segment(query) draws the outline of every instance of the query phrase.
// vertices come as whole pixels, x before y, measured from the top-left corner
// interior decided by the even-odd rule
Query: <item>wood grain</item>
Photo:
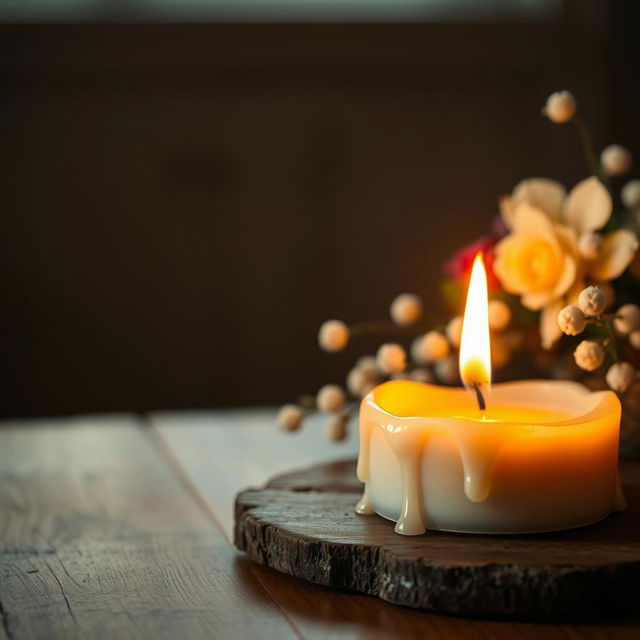
[[[355,461],[320,466],[275,479],[263,489],[243,492],[237,498],[235,544],[253,559],[291,575],[334,588],[353,590],[406,606],[462,615],[503,616],[519,619],[591,619],[633,613],[636,609],[634,587],[640,579],[640,485],[627,483],[624,487],[629,499],[628,509],[592,526],[562,532],[525,536],[480,536],[434,532],[408,539],[394,533],[392,523],[378,517],[360,517],[353,512],[362,490],[355,477]]]
[[[132,420],[122,417],[51,422],[43,426],[16,425],[0,429],[0,595],[3,635],[7,638],[77,638],[98,637],[156,638],[199,637],[234,638],[297,638],[297,633],[253,575],[246,559],[238,557],[205,513],[176,478],[142,428]]]
[[[332,590],[290,577],[262,565],[253,563],[252,569],[264,587],[275,599],[305,638],[315,639],[388,638],[400,639],[420,637],[440,639],[509,638],[564,640],[620,640],[637,637],[638,623],[632,620],[599,624],[554,624],[457,618],[398,607],[367,596]],[[303,433],[290,438],[273,430],[273,411],[269,410],[191,412],[152,415],[154,427],[165,441],[196,491],[220,519],[226,529],[229,523],[227,510],[233,496],[228,492],[235,492],[250,483],[249,478],[265,477],[287,464],[294,467],[311,459],[322,460],[355,452],[356,443],[327,449],[322,443],[319,423],[311,421]]]

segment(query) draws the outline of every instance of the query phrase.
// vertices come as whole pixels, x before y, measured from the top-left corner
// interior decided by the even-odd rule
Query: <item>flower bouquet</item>
[[[290,432],[298,429],[309,412],[319,411],[328,414],[326,437],[336,442],[344,439],[358,403],[348,401],[360,399],[374,386],[390,378],[409,378],[424,382],[459,384],[457,356],[462,328],[461,308],[473,258],[482,251],[488,275],[492,362],[495,370],[507,369],[510,378],[528,376],[576,379],[593,389],[609,387],[619,394],[623,405],[621,448],[625,455],[640,455],[640,382],[636,374],[640,360],[640,260],[638,256],[638,226],[640,222],[640,179],[629,180],[620,187],[620,177],[631,171],[632,154],[620,145],[609,145],[597,157],[587,127],[577,111],[575,98],[566,90],[550,95],[542,114],[554,123],[571,123],[577,127],[591,174],[567,191],[562,184],[547,178],[527,178],[499,200],[499,213],[485,236],[457,252],[444,267],[442,294],[450,316],[426,323],[421,299],[413,293],[402,293],[390,305],[390,320],[362,322],[350,325],[338,320],[328,320],[319,328],[318,343],[327,352],[339,352],[363,333],[379,333],[384,339],[376,354],[362,355],[346,376],[345,386],[326,384],[313,396],[301,396],[297,404],[285,405],[277,416],[280,427]]]

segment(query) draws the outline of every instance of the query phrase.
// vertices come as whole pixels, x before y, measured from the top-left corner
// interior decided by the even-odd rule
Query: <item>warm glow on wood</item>
[[[462,381],[466,387],[478,387],[490,384],[491,380],[491,362],[488,311],[488,297],[486,273],[481,252],[479,252],[474,259],[467,296],[463,322],[459,358],[459,364]]]

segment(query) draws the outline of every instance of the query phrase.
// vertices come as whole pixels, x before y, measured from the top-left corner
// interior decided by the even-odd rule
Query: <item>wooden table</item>
[[[323,442],[321,423],[310,420],[303,435],[286,436],[273,429],[273,409],[151,415],[142,417],[118,415],[4,423],[0,429],[0,639],[39,638],[252,638],[285,640],[289,638],[469,638],[584,639],[639,638],[640,619],[590,625],[539,624],[459,619],[396,607],[369,597],[331,591],[291,578],[250,562],[230,544],[233,496],[243,487],[261,484],[268,476],[312,463],[353,456],[357,450],[354,438],[340,447]]]

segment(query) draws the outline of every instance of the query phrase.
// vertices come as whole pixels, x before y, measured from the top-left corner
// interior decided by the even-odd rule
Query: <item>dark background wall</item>
[[[316,350],[317,326],[328,316],[352,321],[386,315],[389,301],[400,291],[416,291],[436,310],[441,264],[457,247],[483,233],[497,209],[496,198],[524,177],[546,175],[571,184],[587,174],[575,128],[554,126],[539,115],[549,92],[567,87],[577,95],[582,113],[593,127],[597,148],[616,141],[640,150],[636,36],[638,11],[630,3],[566,2],[557,15],[542,19],[362,24],[115,24],[6,24],[0,27],[0,300],[0,369],[3,416],[112,410],[195,407],[282,402],[334,378],[367,344],[333,358]]]

